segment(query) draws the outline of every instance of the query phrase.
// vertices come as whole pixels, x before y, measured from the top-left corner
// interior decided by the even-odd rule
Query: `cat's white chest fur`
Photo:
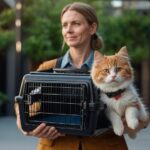
[[[112,124],[114,131],[117,135],[122,135],[124,131],[124,126],[122,120],[123,117],[126,118],[127,125],[131,128],[134,129],[138,126],[139,122],[139,120],[144,121],[145,121],[148,119],[148,115],[144,106],[135,89],[131,83],[131,85],[127,87],[123,93],[122,92],[119,99],[115,99],[115,97],[111,97],[111,98],[106,95],[106,93],[102,92],[101,95],[101,99],[106,105],[107,103],[107,109],[106,113],[108,117]]]
[[[116,111],[116,113],[117,113],[122,117],[124,116],[126,107],[132,105],[136,102],[137,102],[138,98],[137,100],[138,96],[133,86],[131,85],[122,93],[121,94],[120,98],[116,99],[115,97],[111,97],[111,98],[107,96],[103,91],[101,94],[101,100],[110,108],[108,109],[112,109],[112,111]]]

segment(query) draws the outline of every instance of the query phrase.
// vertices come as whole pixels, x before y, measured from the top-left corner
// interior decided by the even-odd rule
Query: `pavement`
[[[11,116],[7,117],[0,117],[0,150],[36,150],[36,147],[38,142],[38,138],[34,137],[31,137],[25,136],[18,130],[16,126],[16,122],[15,117]],[[125,136],[125,137],[129,150],[150,150],[150,126],[148,126],[148,128],[141,130],[138,134],[136,139],[131,139],[127,136]]]
[[[36,147],[38,140],[36,137],[32,137],[24,136],[18,129],[16,125],[16,122],[15,117],[0,117],[0,150],[36,150]]]

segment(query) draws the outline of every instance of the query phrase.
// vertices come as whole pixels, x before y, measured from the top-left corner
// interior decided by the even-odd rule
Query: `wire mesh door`
[[[87,86],[86,84],[78,83],[77,82],[73,83],[60,83],[56,81],[54,82],[49,82],[51,83],[45,82],[28,82],[25,84],[24,97],[24,107],[25,113],[27,120],[28,123],[34,123],[43,122],[52,124],[63,127],[72,128],[77,128],[82,129],[84,125],[84,117],[85,111],[84,113],[87,97],[88,97]]]

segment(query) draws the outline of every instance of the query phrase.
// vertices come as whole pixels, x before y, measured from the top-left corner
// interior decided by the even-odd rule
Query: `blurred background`
[[[74,0],[23,0],[0,0],[0,71],[0,115],[13,115],[14,113],[13,106],[14,98],[19,92],[22,76],[26,73],[35,70],[40,63],[45,60],[52,59],[64,54],[67,48],[61,49],[63,42],[61,34],[60,13],[63,6]],[[135,70],[135,84],[141,96],[148,107],[150,107],[150,91],[149,93],[150,85],[150,39],[150,1],[144,0],[129,0],[131,1],[111,0],[104,1],[96,0],[82,0],[82,1],[92,5],[96,11],[100,22],[98,34],[102,36],[104,41],[104,48],[102,49],[103,53],[112,54],[118,51],[122,46],[126,45],[128,49],[132,64]]]
[[[75,0],[0,0],[0,119],[0,124],[2,124],[1,120],[5,120],[4,117],[14,117],[14,97],[18,95],[21,82],[23,75],[36,69],[39,64],[43,61],[52,59],[63,55],[67,49],[66,46],[62,51],[62,46],[63,40],[61,34],[60,13],[62,8],[67,4]],[[106,54],[112,54],[118,51],[121,47],[126,45],[128,49],[132,64],[135,70],[135,85],[139,93],[148,109],[150,108],[150,91],[149,93],[150,85],[150,39],[150,0],[93,0],[80,0],[81,2],[85,2],[93,6],[97,13],[100,22],[99,27],[98,34],[101,35],[104,41],[104,46],[101,51]]]

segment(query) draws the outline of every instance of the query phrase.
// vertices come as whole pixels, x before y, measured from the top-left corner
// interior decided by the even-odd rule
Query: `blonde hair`
[[[98,21],[96,13],[94,9],[95,8],[93,8],[89,5],[85,3],[79,2],[76,2],[69,4],[65,6],[62,10],[61,15],[61,19],[62,17],[66,11],[71,10],[75,11],[83,15],[87,21],[89,25],[93,25],[91,24],[96,23],[97,27],[98,30],[99,21],[98,23]],[[94,33],[91,37],[91,47],[93,50],[97,50],[101,49],[103,44],[102,37],[98,36],[96,32],[95,35]]]

